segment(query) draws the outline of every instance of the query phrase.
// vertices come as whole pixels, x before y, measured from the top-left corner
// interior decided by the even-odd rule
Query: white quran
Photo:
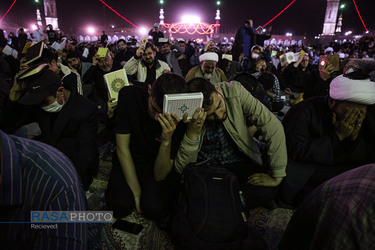
[[[163,110],[169,113],[174,113],[182,119],[184,114],[188,111],[188,118],[191,119],[195,111],[198,107],[202,107],[203,101],[203,95],[200,91],[196,93],[192,93],[172,94],[166,94],[164,95],[163,106]]]
[[[18,54],[17,50],[14,49],[8,45],[7,45],[3,48],[2,53],[8,56],[8,55],[12,55],[16,60],[18,58]]]

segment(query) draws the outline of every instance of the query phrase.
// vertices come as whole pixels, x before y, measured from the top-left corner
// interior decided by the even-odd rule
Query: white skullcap
[[[333,53],[334,51],[332,47],[327,47],[324,51],[324,53],[331,52]]]
[[[338,53],[340,59],[344,59],[345,57],[345,53]]]
[[[199,60],[200,62],[207,61],[213,61],[218,62],[218,55],[216,53],[212,52],[207,52],[205,53],[200,56],[199,55]]]
[[[340,75],[333,79],[330,85],[330,97],[336,100],[348,101],[360,104],[366,105],[370,105],[375,104],[375,82],[373,82],[368,79],[358,80],[354,80],[344,76]]]

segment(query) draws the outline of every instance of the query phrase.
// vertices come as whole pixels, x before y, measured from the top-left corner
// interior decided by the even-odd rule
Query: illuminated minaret
[[[218,31],[218,27],[220,24],[220,18],[221,20],[220,15],[220,11],[219,7],[220,5],[220,1],[217,1],[216,5],[217,4],[216,16],[215,18],[217,26],[215,28],[215,32],[217,35]]]
[[[57,15],[56,4],[55,0],[44,0],[44,4],[45,16],[46,25],[50,24],[52,25],[54,29],[58,29],[58,20]]]
[[[340,0],[327,0],[327,3],[326,12],[323,30],[323,35],[332,35],[335,33],[335,29],[337,18],[338,11],[339,5]]]
[[[341,13],[339,18],[338,19],[336,30],[336,33],[341,33],[342,21],[342,13]]]
[[[42,28],[43,23],[42,22],[41,13],[39,7],[40,1],[38,0],[34,0],[34,2],[36,5],[36,10],[37,24]]]
[[[42,21],[41,14],[39,8],[36,9],[37,20],[37,24],[41,27],[42,27]]]
[[[159,23],[160,25],[164,25],[164,13],[163,6],[164,0],[160,0],[161,7],[159,12],[160,16],[159,14],[159,21],[160,19]]]

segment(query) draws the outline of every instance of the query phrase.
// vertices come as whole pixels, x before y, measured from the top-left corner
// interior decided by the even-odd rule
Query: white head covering
[[[366,105],[370,105],[375,104],[375,82],[370,81],[370,79],[356,80],[351,79],[342,75],[340,75],[333,79],[330,85],[330,97],[336,100],[341,100],[353,102],[360,104]]]
[[[333,53],[334,51],[332,47],[327,47],[324,51],[324,53],[331,52]]]
[[[205,53],[200,56],[199,55],[199,60],[200,62],[207,61],[213,61],[218,62],[218,55],[216,53],[212,52],[207,52]]]

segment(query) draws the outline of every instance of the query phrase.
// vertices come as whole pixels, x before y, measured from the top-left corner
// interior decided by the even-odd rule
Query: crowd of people
[[[0,53],[8,46],[18,51],[18,56],[2,53],[0,57],[0,149],[2,162],[0,175],[1,193],[1,221],[15,222],[30,221],[30,211],[59,210],[87,210],[85,195],[99,169],[99,159],[112,161],[112,168],[105,197],[107,209],[113,211],[116,218],[122,218],[135,211],[156,222],[164,220],[170,215],[184,169],[190,164],[213,160],[236,175],[244,195],[247,209],[263,206],[271,209],[278,206],[295,208],[302,204],[292,221],[296,228],[290,225],[281,245],[286,249],[302,245],[301,240],[290,234],[305,226],[306,215],[312,228],[304,236],[311,246],[329,246],[328,242],[317,242],[321,239],[333,240],[327,237],[317,238],[312,236],[319,223],[319,213],[311,207],[328,201],[318,196],[326,192],[325,186],[315,189],[325,181],[330,188],[347,190],[348,186],[340,185],[343,178],[350,183],[350,174],[339,175],[347,171],[354,171],[355,176],[361,176],[360,170],[365,171],[369,182],[374,181],[375,170],[373,166],[358,168],[363,165],[375,163],[375,55],[374,36],[364,36],[356,43],[332,43],[327,46],[264,46],[264,41],[270,38],[272,29],[254,28],[252,20],[246,20],[238,30],[233,44],[210,40],[200,44],[192,40],[164,38],[157,23],[149,33],[151,37],[138,42],[135,38],[108,43],[105,31],[98,42],[83,43],[55,31],[51,25],[27,35],[21,27],[17,36],[12,32],[7,39],[0,29]],[[60,245],[72,249],[84,249],[90,245],[85,224],[61,226],[58,231],[34,232],[25,224],[0,224],[0,246],[33,246],[37,249],[53,248],[57,237]],[[203,92],[203,106],[182,117],[162,111],[164,94],[189,93]],[[131,86],[120,89],[118,101],[110,98],[103,75],[124,68]],[[30,63],[25,56],[25,47],[29,42],[45,41],[40,57]],[[374,246],[375,241],[368,239],[356,242],[364,248]],[[364,199],[375,190],[354,188],[351,192],[361,191]],[[98,48],[109,48],[104,56],[98,56]],[[350,228],[352,222],[346,218],[341,222]],[[334,216],[335,211],[326,210],[325,217]],[[371,206],[371,204],[358,202],[356,206]],[[315,204],[307,197],[310,193],[316,200]],[[353,212],[348,208],[344,211],[350,216]],[[335,62],[328,59],[334,56],[339,59]],[[362,227],[373,227],[364,221]]]

